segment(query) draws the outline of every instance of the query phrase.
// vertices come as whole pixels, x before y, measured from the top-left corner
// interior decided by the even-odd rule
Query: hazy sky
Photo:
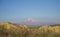
[[[0,0],[0,21],[5,21],[9,20],[14,22],[15,21],[20,22],[24,20],[25,19],[30,19],[30,21],[33,20],[33,21],[40,20],[40,22],[43,21],[44,22],[48,21],[51,22],[55,21],[60,23],[60,0]],[[32,18],[33,18],[33,19],[32,20]]]

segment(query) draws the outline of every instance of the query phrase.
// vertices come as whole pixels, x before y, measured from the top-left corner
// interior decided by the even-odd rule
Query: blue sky
[[[53,22],[55,21],[60,23],[60,0],[0,0],[0,21],[8,21],[9,20],[15,22],[15,21],[20,22],[24,20],[24,19],[31,18],[38,20],[45,21],[45,23],[47,19],[47,22]],[[51,21],[49,21],[49,20],[50,20]]]

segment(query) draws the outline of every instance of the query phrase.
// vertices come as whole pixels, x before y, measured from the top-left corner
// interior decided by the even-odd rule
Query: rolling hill
[[[60,37],[60,24],[49,25],[39,26],[35,26],[33,27],[25,25],[26,24],[22,25],[21,24],[19,25],[8,22],[0,22],[0,37]]]

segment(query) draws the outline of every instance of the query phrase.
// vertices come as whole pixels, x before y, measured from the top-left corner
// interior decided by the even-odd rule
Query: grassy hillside
[[[0,22],[0,37],[60,37],[60,24],[58,24],[47,26],[48,25],[43,26],[31,27],[30,27],[26,25],[19,25],[13,24],[9,22]]]

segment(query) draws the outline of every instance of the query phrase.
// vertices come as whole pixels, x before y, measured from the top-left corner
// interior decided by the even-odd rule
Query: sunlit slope
[[[17,29],[22,28],[29,28],[25,25],[19,25],[13,24],[9,22],[0,22],[0,26],[2,26],[7,29],[13,28]]]
[[[50,25],[40,26],[32,27],[25,25],[19,25],[8,22],[0,22],[0,37],[60,37],[60,24]]]
[[[58,33],[60,33],[60,26],[56,25],[57,26],[42,26],[38,29],[43,32],[46,31],[44,32],[50,31]]]
[[[28,30],[27,26],[25,25],[19,25],[13,24],[9,22],[0,22],[0,36],[2,36],[7,34],[9,36],[7,37],[11,36],[12,37],[16,36],[20,37],[18,36],[22,37],[22,35],[21,34],[25,32],[27,30]],[[3,35],[1,35],[1,34],[2,34]]]

